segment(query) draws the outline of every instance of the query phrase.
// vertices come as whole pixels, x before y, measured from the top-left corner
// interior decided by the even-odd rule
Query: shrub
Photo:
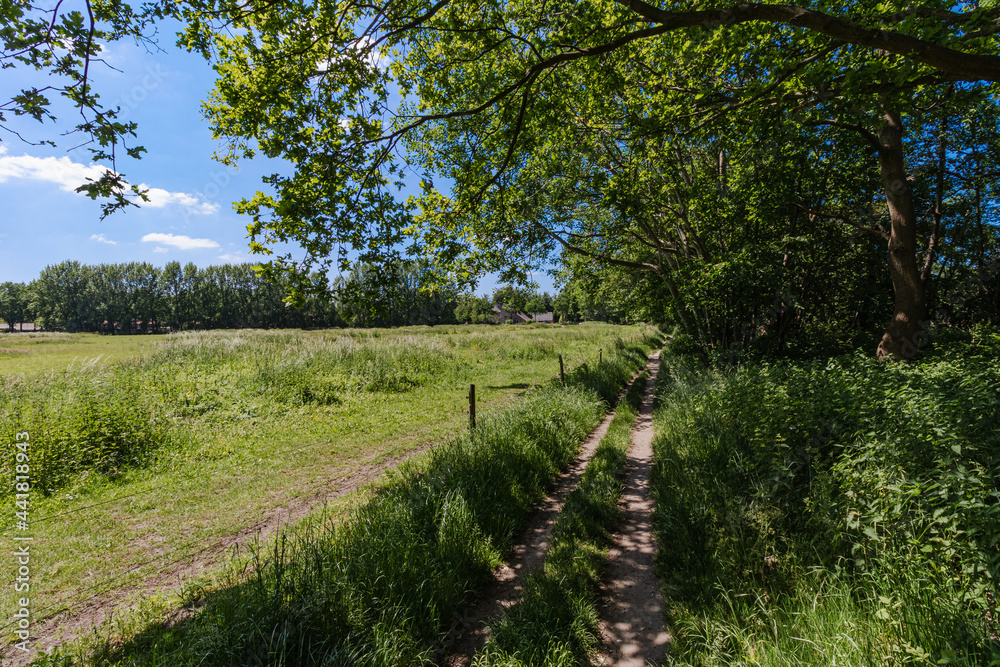
[[[70,483],[73,478],[89,470],[112,477],[129,468],[146,464],[170,438],[169,421],[158,406],[148,398],[140,378],[121,369],[72,371],[47,376],[42,381],[29,384],[24,382],[10,383],[3,391],[3,406],[0,410],[0,430],[11,443],[16,432],[28,431],[30,439],[30,467],[33,486],[47,495]],[[13,451],[3,458],[1,470],[5,481],[2,493],[11,493],[15,471]]]
[[[751,365],[731,372],[705,372],[695,378],[680,371],[660,390],[653,489],[658,507],[655,519],[665,589],[673,598],[677,620],[698,641],[676,644],[678,661],[711,661],[712,623],[721,622],[728,646],[758,653],[765,648],[740,642],[739,633],[757,636],[750,624],[807,606],[802,600],[819,600],[817,615],[850,608],[853,623],[873,626],[872,633],[856,633],[856,661],[882,664],[957,662],[977,664],[998,658],[995,583],[1000,572],[1000,431],[1000,370],[995,357],[971,342],[953,342],[945,352],[933,352],[917,363],[883,365],[859,354],[826,360]],[[825,583],[809,580],[806,572],[827,572],[836,594],[827,601]],[[766,607],[737,624],[738,610],[758,600]],[[833,599],[850,590],[850,605]]]

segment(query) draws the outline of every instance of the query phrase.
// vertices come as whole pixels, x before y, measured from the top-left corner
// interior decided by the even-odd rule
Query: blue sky
[[[246,220],[232,211],[232,202],[253,194],[261,185],[261,176],[281,170],[280,162],[255,161],[241,164],[238,171],[210,158],[219,146],[202,118],[200,106],[214,82],[214,72],[202,58],[174,47],[169,31],[161,32],[161,52],[150,52],[144,47],[127,41],[108,45],[103,56],[118,71],[99,65],[92,72],[95,87],[107,106],[121,106],[123,119],[139,123],[137,143],[148,150],[140,161],[120,157],[117,168],[132,182],[150,188],[151,203],[100,219],[100,204],[72,191],[101,170],[91,165],[88,150],[70,150],[79,140],[58,135],[72,125],[72,114],[64,114],[59,124],[19,121],[9,124],[30,140],[56,139],[58,148],[28,145],[9,133],[0,132],[0,281],[30,281],[46,266],[71,258],[87,264],[143,260],[158,265],[175,260],[203,265],[255,260],[247,253]],[[4,91],[35,85],[32,73],[8,70],[0,73]],[[489,292],[497,283],[491,276],[484,276],[477,292]],[[553,291],[551,277],[536,274],[534,278],[544,290]]]

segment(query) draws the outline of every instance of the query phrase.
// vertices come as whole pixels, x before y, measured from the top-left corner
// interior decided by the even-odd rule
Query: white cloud
[[[96,180],[106,172],[105,167],[93,164],[89,166],[74,162],[68,157],[52,157],[40,158],[28,155],[6,156],[7,148],[0,145],[0,184],[15,178],[52,182],[58,184],[63,191],[73,192],[78,187],[85,184],[88,179]],[[181,192],[172,192],[159,188],[152,188],[143,183],[139,189],[147,189],[148,202],[137,201],[138,204],[155,208],[161,208],[169,204],[177,204],[188,208],[198,214],[211,214],[219,211],[219,205],[203,201],[194,195]]]
[[[165,247],[159,246],[153,249],[154,254],[155,253],[164,253],[169,252],[169,249]]]
[[[158,188],[151,188],[145,184],[141,184],[140,189],[148,190],[146,194],[149,200],[144,205],[156,208],[161,208],[169,204],[176,203],[191,208],[196,213],[205,215],[214,213],[219,210],[219,205],[214,203],[200,201],[196,196],[181,192],[171,192]]]
[[[180,235],[157,233],[151,233],[143,236],[141,242],[152,242],[174,247],[182,250],[220,248],[219,244],[213,240],[192,238],[184,235]]]
[[[249,256],[243,255],[239,253],[226,253],[218,256],[218,259],[226,262],[235,263],[241,263],[249,261]]]
[[[117,245],[117,242],[109,239],[103,234],[95,234],[91,235],[90,239],[98,242],[110,245]]]

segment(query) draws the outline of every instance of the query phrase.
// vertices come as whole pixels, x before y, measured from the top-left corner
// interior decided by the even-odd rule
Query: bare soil
[[[664,604],[654,561],[656,550],[651,521],[653,505],[649,495],[649,478],[653,459],[652,450],[653,430],[652,426],[653,392],[660,361],[657,354],[633,433],[626,468],[626,487],[622,497],[623,522],[610,553],[603,583],[602,599],[604,603],[601,615],[602,650],[601,657],[603,664],[616,667],[643,667],[648,664],[658,665],[662,663],[670,636],[664,629]]]
[[[481,602],[453,621],[452,626],[433,662],[444,667],[467,667],[488,639],[489,624],[500,618],[520,597],[525,577],[543,565],[552,530],[557,521],[567,496],[576,488],[589,461],[606,433],[614,415],[613,411],[591,432],[582,444],[580,452],[567,471],[557,479],[554,491],[542,501],[532,516],[509,561],[494,571],[494,582],[482,593]],[[619,397],[620,400],[639,376],[630,381]],[[651,401],[651,383],[646,390]],[[654,361],[650,361],[646,368],[652,370]]]

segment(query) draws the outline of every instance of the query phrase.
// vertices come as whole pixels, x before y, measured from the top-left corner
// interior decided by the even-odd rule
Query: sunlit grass
[[[476,382],[481,418],[509,405],[529,387],[558,374],[557,353],[565,356],[567,369],[596,360],[598,348],[610,349],[618,337],[640,340],[650,328],[602,326],[507,329],[506,344],[549,343],[554,349],[537,359],[497,360],[475,347],[461,349],[462,336],[497,332],[491,327],[461,327],[441,336],[406,330],[374,332],[214,332],[178,336],[121,363],[93,363],[33,376],[8,377],[1,393],[0,420],[8,436],[26,423],[19,415],[29,415],[36,435],[48,432],[72,433],[76,413],[85,405],[71,399],[78,392],[88,392],[103,410],[118,405],[117,414],[138,418],[147,413],[135,408],[153,405],[156,429],[166,424],[166,440],[146,440],[145,455],[121,466],[73,468],[43,497],[41,484],[32,497],[32,534],[47,545],[45,555],[33,561],[35,613],[41,618],[64,606],[73,606],[92,593],[133,585],[188,555],[210,548],[224,538],[289,506],[310,502],[333,491],[354,472],[451,437],[467,428],[468,384]],[[274,392],[275,386],[322,387],[323,377],[338,383],[334,401]],[[6,588],[0,595],[0,611],[13,609],[15,592]],[[397,370],[416,382],[379,381]],[[370,354],[376,348],[396,363],[387,364]],[[47,446],[43,438],[32,440],[40,454]],[[0,497],[11,489],[5,482]]]
[[[66,649],[71,656],[97,650],[87,659],[93,664],[322,664],[347,658],[357,664],[410,665],[427,656],[455,609],[466,602],[505,553],[533,503],[544,494],[550,480],[574,455],[581,440],[607,407],[599,391],[619,386],[644,363],[644,340],[634,345],[607,342],[603,364],[582,366],[569,374],[566,389],[553,380],[530,392],[509,409],[485,415],[474,433],[451,439],[432,449],[421,461],[406,465],[368,501],[344,518],[336,515],[314,520],[253,552],[242,569],[236,569],[199,594],[198,610],[190,621],[178,627],[133,623],[126,645],[96,643]]]

